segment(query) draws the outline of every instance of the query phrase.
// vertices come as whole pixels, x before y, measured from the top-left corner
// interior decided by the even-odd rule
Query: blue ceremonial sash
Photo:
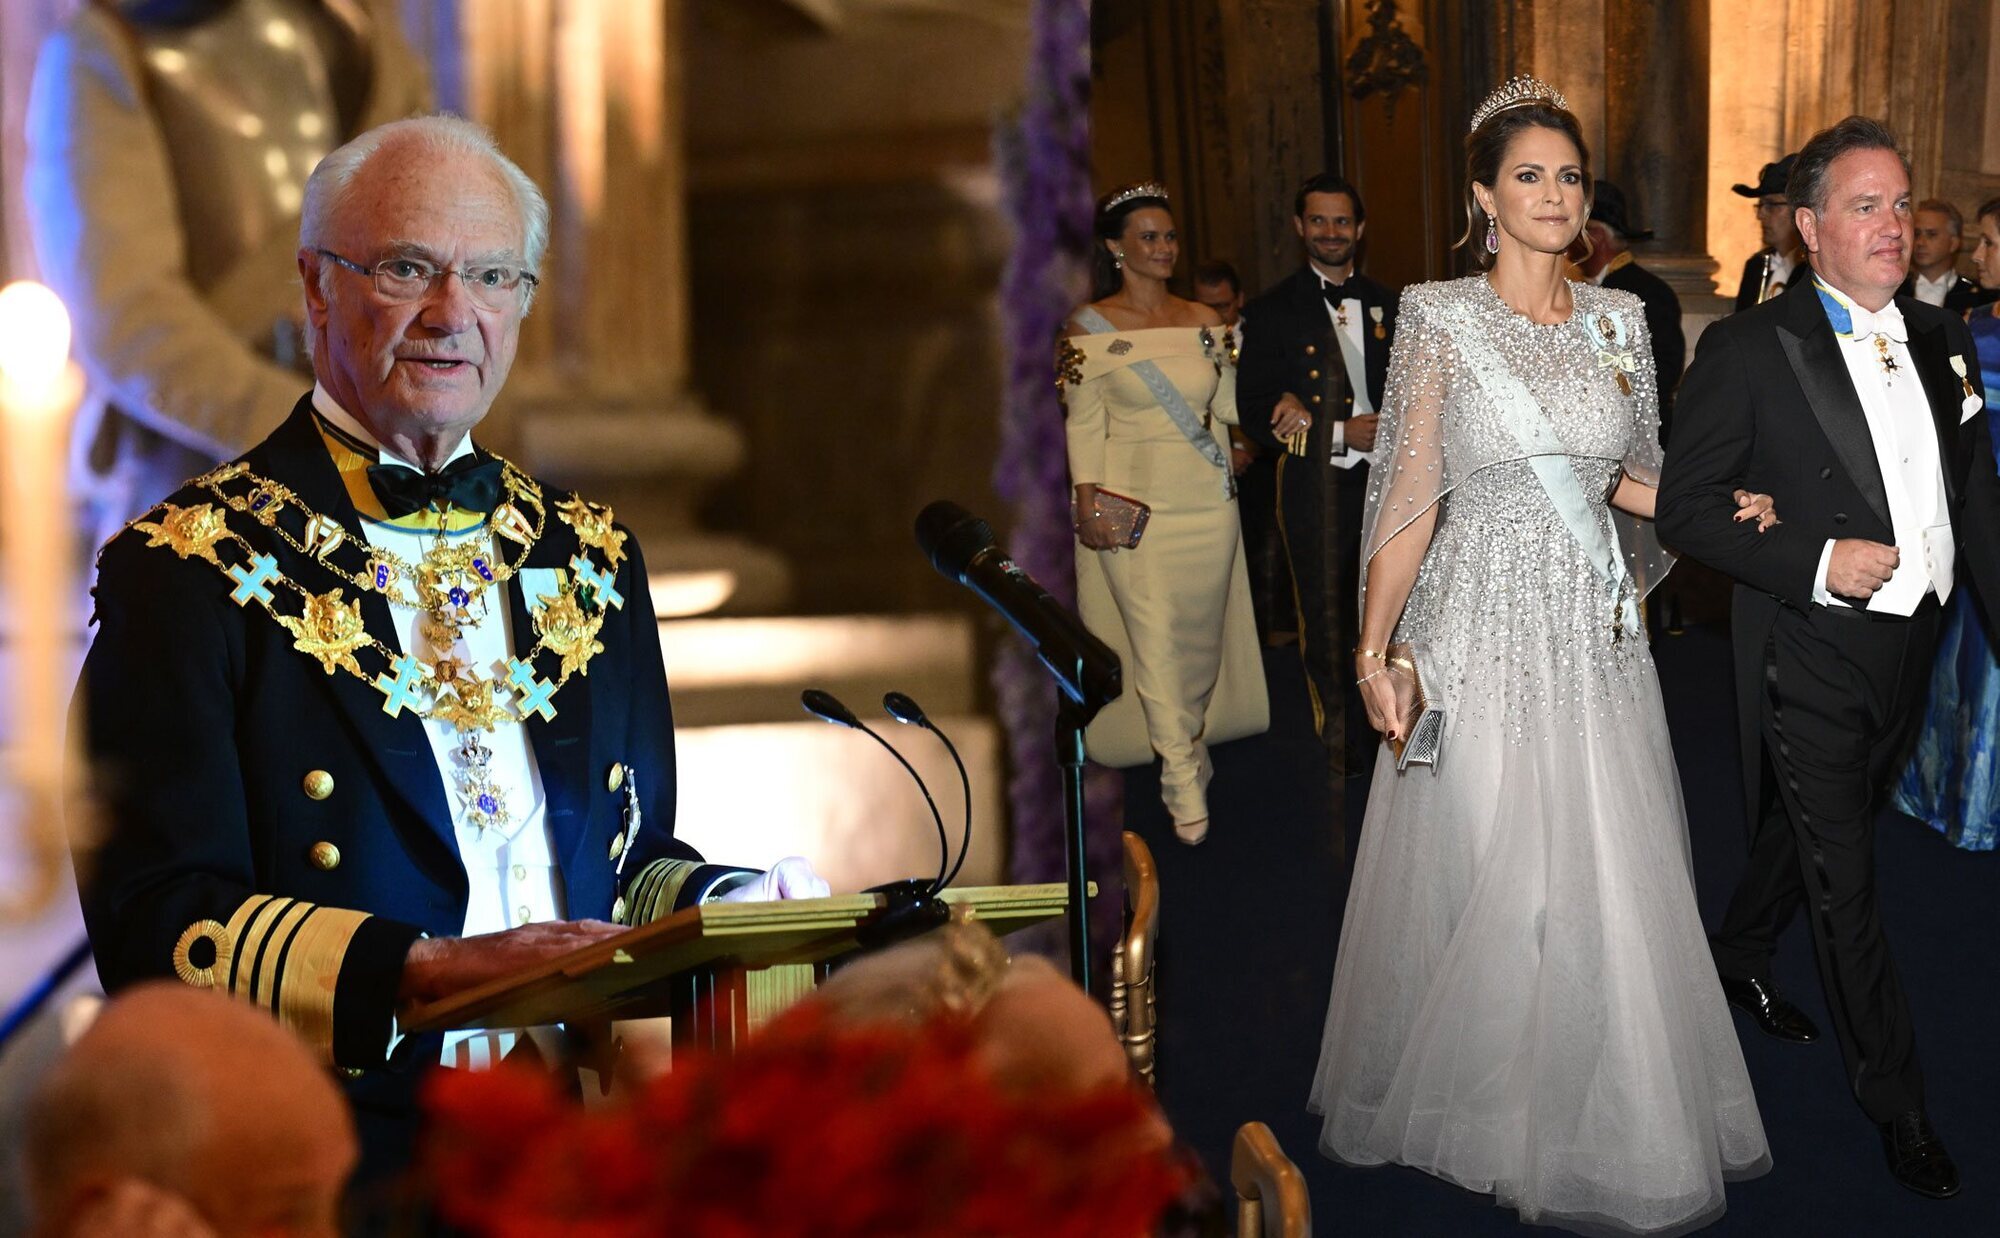
[[[1201,416],[1194,411],[1180,391],[1154,361],[1138,361],[1129,365],[1176,426],[1203,457],[1223,472],[1226,493],[1234,494],[1234,478],[1230,471],[1228,458],[1221,445]],[[1094,308],[1086,307],[1075,316],[1077,322],[1093,333],[1117,333],[1119,329]]]
[[[1618,628],[1627,636],[1639,635],[1640,623],[1636,595],[1622,552],[1606,517],[1597,518],[1577,482],[1567,450],[1538,402],[1487,341],[1470,307],[1458,305],[1449,312],[1456,330],[1451,335],[1475,381],[1493,402],[1504,425],[1518,442],[1523,454],[1534,469],[1555,510],[1608,588]],[[1574,311],[1580,324],[1583,311]]]

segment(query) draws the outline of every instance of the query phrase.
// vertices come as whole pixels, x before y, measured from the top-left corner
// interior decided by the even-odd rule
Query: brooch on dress
[[[1115,340],[1107,346],[1107,352],[1115,356],[1122,356],[1131,351],[1134,346],[1130,341],[1121,338]]]
[[[1602,311],[1585,318],[1587,330],[1597,350],[1597,359],[1601,368],[1611,369],[1622,394],[1629,396],[1634,392],[1630,376],[1636,373],[1636,361],[1633,351],[1627,346],[1627,334],[1623,316],[1616,311]]]

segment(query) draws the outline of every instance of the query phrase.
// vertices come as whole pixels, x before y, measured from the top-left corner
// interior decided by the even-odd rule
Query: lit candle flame
[[[64,375],[72,331],[68,314],[57,294],[42,284],[24,280],[10,283],[0,290],[0,380],[37,405],[56,388]]]

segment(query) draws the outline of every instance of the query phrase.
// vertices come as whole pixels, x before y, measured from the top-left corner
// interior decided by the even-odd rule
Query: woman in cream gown
[[[1109,194],[1098,210],[1098,299],[1076,313],[1060,350],[1070,471],[1076,499],[1078,603],[1086,627],[1121,657],[1125,692],[1099,715],[1085,736],[1089,756],[1103,765],[1132,766],[1160,757],[1162,795],[1181,841],[1198,844],[1208,832],[1209,745],[1259,732],[1268,727],[1267,703],[1228,456],[1226,426],[1236,421],[1232,338],[1211,309],[1166,293],[1179,248],[1164,190],[1144,184]],[[1118,495],[1150,506],[1149,520],[1137,547],[1121,548],[1100,509]],[[1302,413],[1274,414],[1301,424],[1280,427],[1285,434],[1308,423]]]
[[[1642,548],[1658,475],[1656,386],[1642,305],[1630,294],[1562,280],[1563,254],[1582,227],[1589,203],[1588,161],[1574,120],[1551,90],[1489,116],[1468,141],[1476,242],[1491,273],[1404,291],[1380,429],[1393,454],[1372,483],[1364,534],[1362,648],[1355,656],[1371,723],[1401,739],[1397,675],[1382,653],[1390,640],[1415,643],[1417,666],[1447,718],[1436,765],[1378,763],[1356,857],[1310,1108],[1324,1117],[1321,1151],[1350,1165],[1407,1164],[1497,1199],[1529,1221],[1593,1232],[1680,1233],[1707,1223],[1724,1209],[1724,1180],[1763,1172],[1770,1159],[1754,1095],[1697,911],[1684,809],[1657,677],[1636,608],[1663,562]],[[1764,518],[1763,500],[1740,494],[1741,519]]]

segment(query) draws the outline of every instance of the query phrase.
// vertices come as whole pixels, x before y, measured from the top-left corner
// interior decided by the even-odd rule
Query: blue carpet
[[[1159,980],[1159,1087],[1169,1118],[1225,1184],[1232,1132],[1248,1119],[1266,1121],[1308,1178],[1319,1235],[1467,1236],[1534,1232],[1490,1201],[1401,1166],[1360,1171],[1337,1165],[1317,1152],[1318,1123],[1303,1107],[1316,1063],[1347,877],[1296,654],[1267,652],[1274,727],[1268,734],[1215,749],[1211,838],[1197,849],[1176,843],[1158,799],[1156,771],[1134,770],[1127,778],[1128,825],[1151,843],[1163,885]],[[1851,1099],[1833,1041],[1798,1047],[1769,1040],[1737,1016],[1776,1164],[1766,1176],[1729,1187],[1728,1213],[1703,1235],[2000,1235],[2000,877],[2000,855],[1961,853],[1912,820],[1887,812],[1878,826],[1879,886],[1884,919],[1913,1011],[1933,1119],[1959,1163],[1966,1187],[1955,1201],[1930,1201],[1906,1192],[1887,1176],[1875,1131]],[[1743,863],[1745,845],[1726,632],[1696,628],[1655,648],[1688,809],[1702,911],[1712,926]],[[1777,961],[1777,982],[1825,1029],[1829,1024],[1804,924],[1791,925]],[[1351,782],[1353,818],[1359,820],[1360,790]]]

